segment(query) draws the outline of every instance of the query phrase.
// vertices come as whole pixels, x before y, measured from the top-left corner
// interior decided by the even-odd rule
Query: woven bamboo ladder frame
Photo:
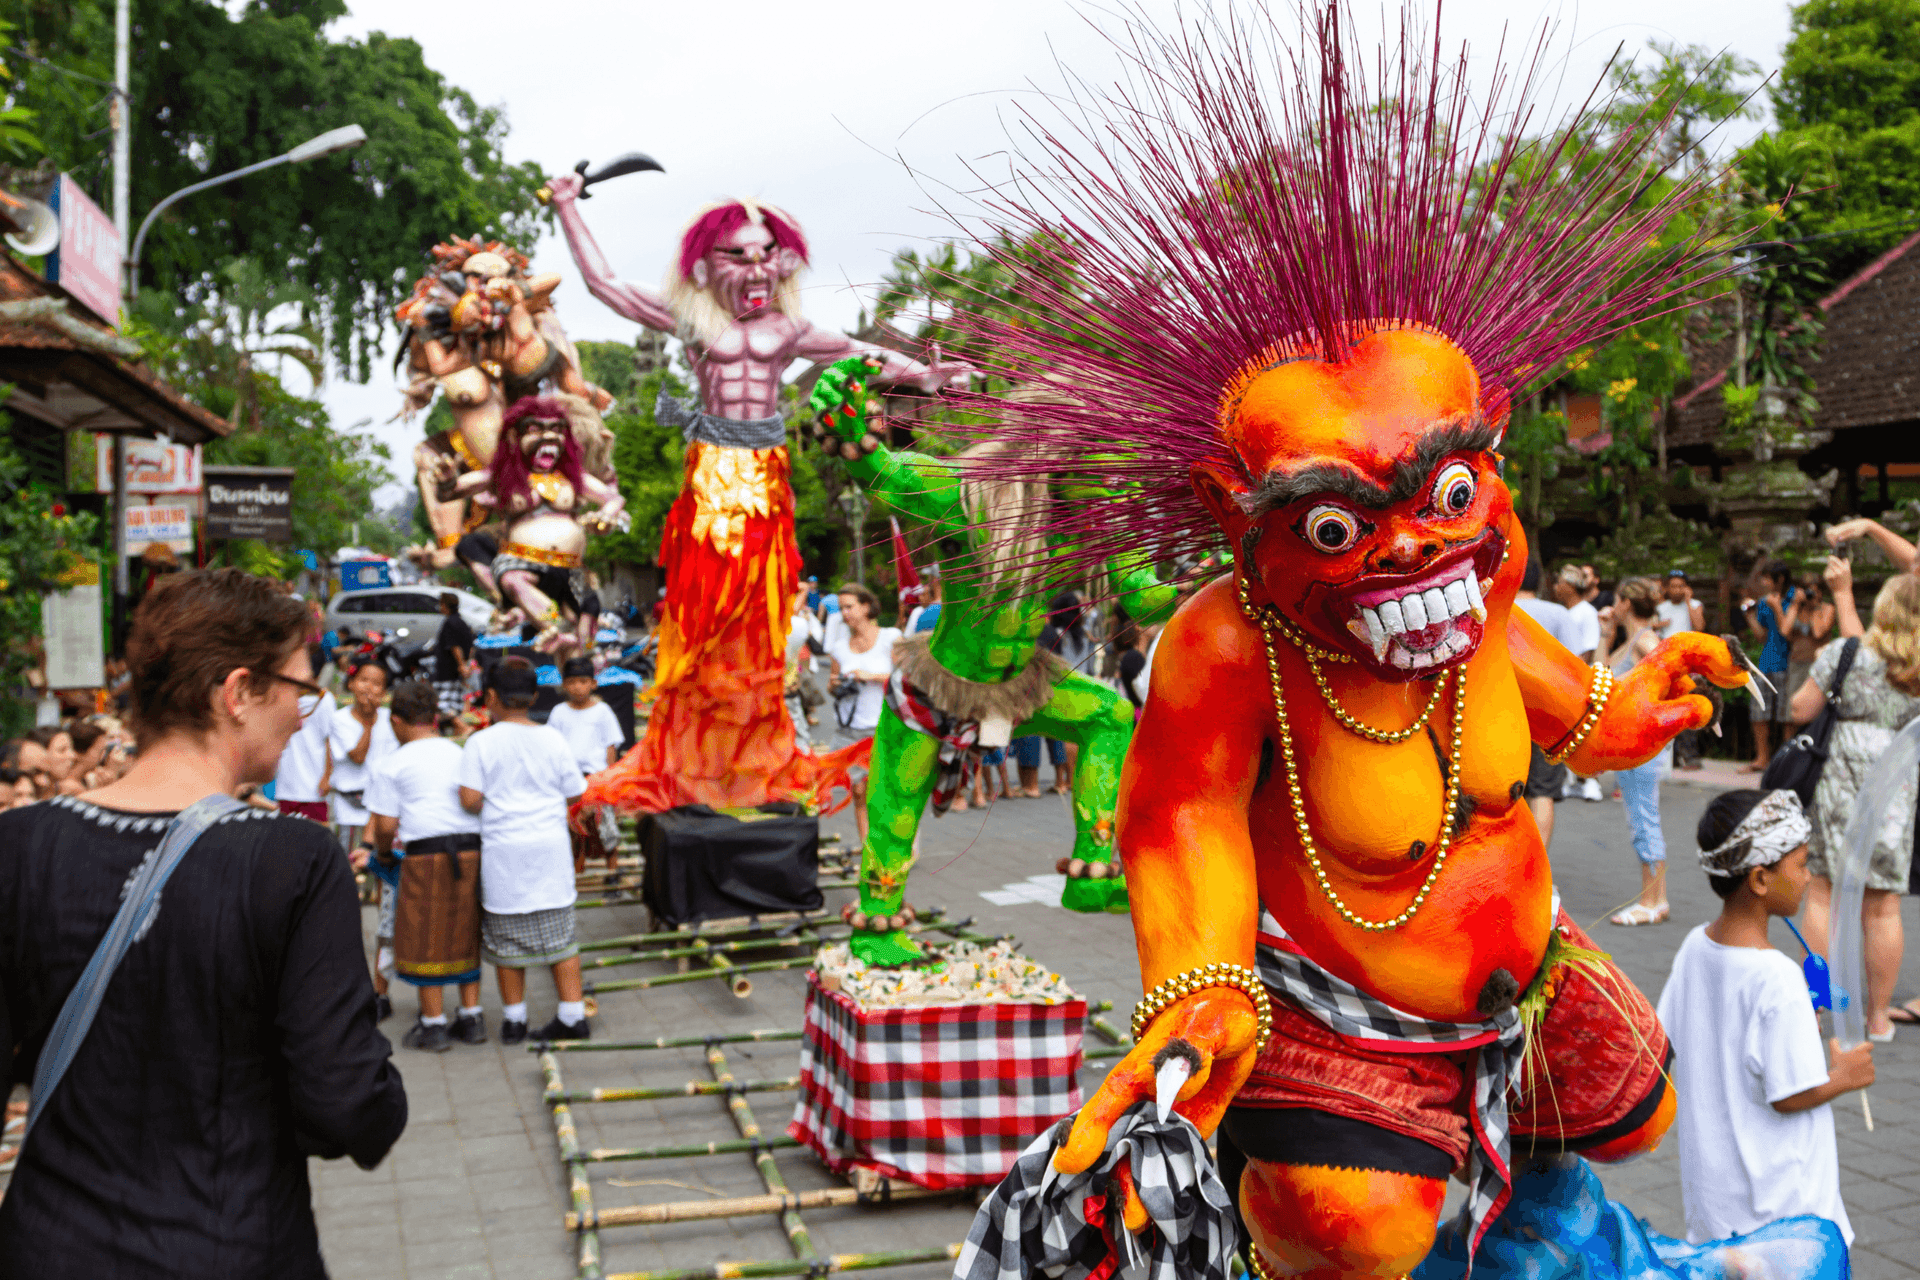
[[[727,1044],[799,1041],[804,1033],[791,1029],[762,1029],[716,1036],[671,1037],[619,1042],[554,1042],[529,1047],[537,1051],[560,1156],[568,1177],[570,1206],[563,1224],[577,1236],[577,1280],[745,1280],[750,1277],[810,1276],[954,1260],[960,1244],[862,1254],[820,1255],[798,1214],[801,1209],[912,1200],[950,1194],[871,1177],[872,1188],[858,1186],[793,1193],[775,1165],[772,1152],[802,1145],[784,1134],[765,1136],[745,1096],[755,1092],[794,1092],[800,1087],[798,1077],[761,1081],[736,1081],[721,1046]],[[795,1258],[627,1273],[605,1273],[601,1261],[600,1228],[779,1214]],[[767,1189],[765,1195],[597,1210],[585,1168],[593,1163],[750,1154]],[[739,1139],[655,1147],[581,1148],[571,1109],[581,1104],[699,1096],[724,1097]],[[564,1086],[559,1056],[573,1053],[622,1052],[703,1047],[712,1079],[665,1087],[570,1090]],[[1088,1025],[1108,1045],[1084,1050],[1085,1065],[1121,1058],[1132,1048],[1132,1040],[1099,1015],[1112,1011],[1110,1000],[1090,1005]]]

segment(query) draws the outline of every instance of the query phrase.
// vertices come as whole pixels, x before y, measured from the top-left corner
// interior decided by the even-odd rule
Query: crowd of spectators
[[[134,739],[119,717],[106,713],[97,713],[39,727],[0,746],[0,811],[63,795],[74,795],[103,786],[123,775],[132,762]]]

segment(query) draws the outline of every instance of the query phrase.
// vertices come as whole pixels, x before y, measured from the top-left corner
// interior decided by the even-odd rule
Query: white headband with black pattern
[[[1811,827],[1796,793],[1789,790],[1775,790],[1768,793],[1742,820],[1720,845],[1699,851],[1700,863],[1709,876],[1724,878],[1738,877],[1753,867],[1772,866],[1810,839]]]

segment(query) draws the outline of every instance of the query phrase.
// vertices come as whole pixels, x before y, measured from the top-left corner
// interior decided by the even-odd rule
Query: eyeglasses
[[[302,680],[276,672],[270,672],[263,673],[267,678],[289,684],[307,693],[317,696],[324,695],[327,691],[324,687],[312,682]]]

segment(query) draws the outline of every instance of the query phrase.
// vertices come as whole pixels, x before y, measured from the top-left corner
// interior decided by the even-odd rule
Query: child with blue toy
[[[1769,944],[1769,920],[1796,914],[1807,885],[1808,821],[1793,791],[1737,790],[1722,794],[1710,804],[1697,829],[1700,861],[1724,906],[1715,921],[1696,927],[1682,942],[1657,1011],[1674,1045],[1682,1193],[1689,1240],[1699,1243],[1754,1231],[1768,1222],[1808,1214],[1831,1220],[1850,1244],[1853,1234],[1840,1193],[1832,1099],[1874,1082],[1870,1044],[1843,1051],[1835,1041],[1829,1067],[1807,981],[1799,965]]]

